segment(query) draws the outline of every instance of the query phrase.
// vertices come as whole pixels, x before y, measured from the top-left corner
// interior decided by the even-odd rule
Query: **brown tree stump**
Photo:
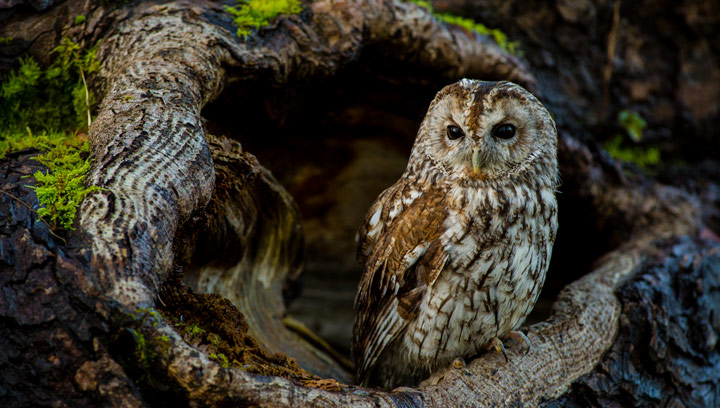
[[[95,159],[89,181],[104,188],[84,200],[74,230],[55,237],[30,209],[38,205],[24,177],[39,168],[32,151],[15,152],[2,159],[0,206],[0,398],[4,405],[136,406],[155,405],[379,406],[642,405],[720,405],[720,357],[716,346],[720,330],[720,258],[717,181],[696,178],[686,185],[662,183],[612,160],[590,136],[612,116],[607,106],[587,120],[583,106],[597,102],[597,89],[588,95],[560,85],[547,66],[534,67],[548,55],[528,51],[527,60],[506,53],[489,38],[438,22],[427,10],[413,3],[387,0],[351,2],[317,0],[298,15],[280,17],[245,40],[237,38],[229,17],[215,1],[140,2],[116,6],[89,2],[29,2],[37,9],[0,3],[0,35],[19,39],[2,50],[1,71],[26,51],[43,61],[63,34],[90,44],[100,38],[101,71],[93,83],[102,99],[89,139]],[[461,77],[515,81],[542,95],[558,117],[563,185],[560,197],[560,234],[548,280],[550,291],[571,281],[555,298],[550,316],[525,328],[533,348],[510,348],[507,362],[494,353],[483,354],[462,368],[447,368],[416,387],[388,391],[356,387],[343,361],[319,340],[299,335],[287,319],[286,298],[292,297],[304,266],[303,216],[313,235],[310,251],[347,233],[363,202],[369,203],[400,162],[409,145],[430,98],[438,88]],[[613,8],[601,1],[579,11],[560,1],[555,9],[543,6],[541,18],[559,15],[574,28]],[[317,199],[318,180],[337,197],[348,200],[347,179],[360,179],[369,167],[384,169],[367,185],[357,186],[359,204],[350,207]],[[277,171],[290,194],[253,154],[253,149],[300,163]],[[718,106],[688,111],[695,124],[718,118]],[[329,232],[322,241],[324,213],[343,220],[339,233]],[[682,83],[656,96],[662,103],[680,93],[697,107]],[[374,128],[376,134],[350,133],[342,140],[333,131]],[[346,243],[327,250],[344,260]],[[608,84],[606,103],[612,108],[615,88]],[[71,24],[78,13],[88,17],[82,25]],[[369,155],[388,162],[359,163]],[[536,24],[525,19],[520,32]],[[498,6],[496,16],[513,12]]]

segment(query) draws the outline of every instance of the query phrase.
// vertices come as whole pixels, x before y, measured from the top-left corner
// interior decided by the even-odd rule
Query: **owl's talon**
[[[487,348],[489,349],[493,349],[504,356],[506,362],[510,361],[509,360],[507,354],[507,352],[501,339],[497,337],[494,337],[488,344]]]
[[[507,333],[506,333],[505,337],[512,339],[516,342],[520,343],[521,341],[525,343],[527,347],[522,355],[527,355],[532,347],[532,345],[529,339],[522,331],[517,330],[513,330]]]

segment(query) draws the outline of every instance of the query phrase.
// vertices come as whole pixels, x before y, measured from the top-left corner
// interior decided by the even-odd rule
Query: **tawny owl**
[[[458,358],[467,358],[478,354],[486,345],[520,326],[533,308],[544,282],[557,230],[557,207],[555,193],[558,183],[556,126],[547,110],[530,92],[512,82],[487,82],[464,79],[442,89],[432,102],[418,132],[405,172],[395,184],[383,192],[371,207],[359,232],[358,258],[364,265],[364,272],[355,301],[357,312],[353,333],[353,352],[359,383],[387,387],[414,384]]]

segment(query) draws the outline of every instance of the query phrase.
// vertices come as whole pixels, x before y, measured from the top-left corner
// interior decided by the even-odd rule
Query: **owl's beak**
[[[480,149],[478,148],[474,148],[473,150],[472,159],[473,169],[475,174],[478,174],[480,170],[481,162],[481,156]]]

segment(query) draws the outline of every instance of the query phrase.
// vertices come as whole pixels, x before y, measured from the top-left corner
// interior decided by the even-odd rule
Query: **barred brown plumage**
[[[442,89],[432,102],[419,130],[406,171],[396,183],[382,193],[371,207],[359,232],[358,259],[365,267],[355,302],[357,314],[353,331],[353,354],[359,383],[389,387],[412,385],[459,357],[471,357],[492,341],[519,327],[533,308],[544,282],[557,229],[557,208],[555,193],[559,180],[556,154],[557,134],[554,122],[545,108],[533,95],[518,85],[508,82],[487,82],[464,79]]]

